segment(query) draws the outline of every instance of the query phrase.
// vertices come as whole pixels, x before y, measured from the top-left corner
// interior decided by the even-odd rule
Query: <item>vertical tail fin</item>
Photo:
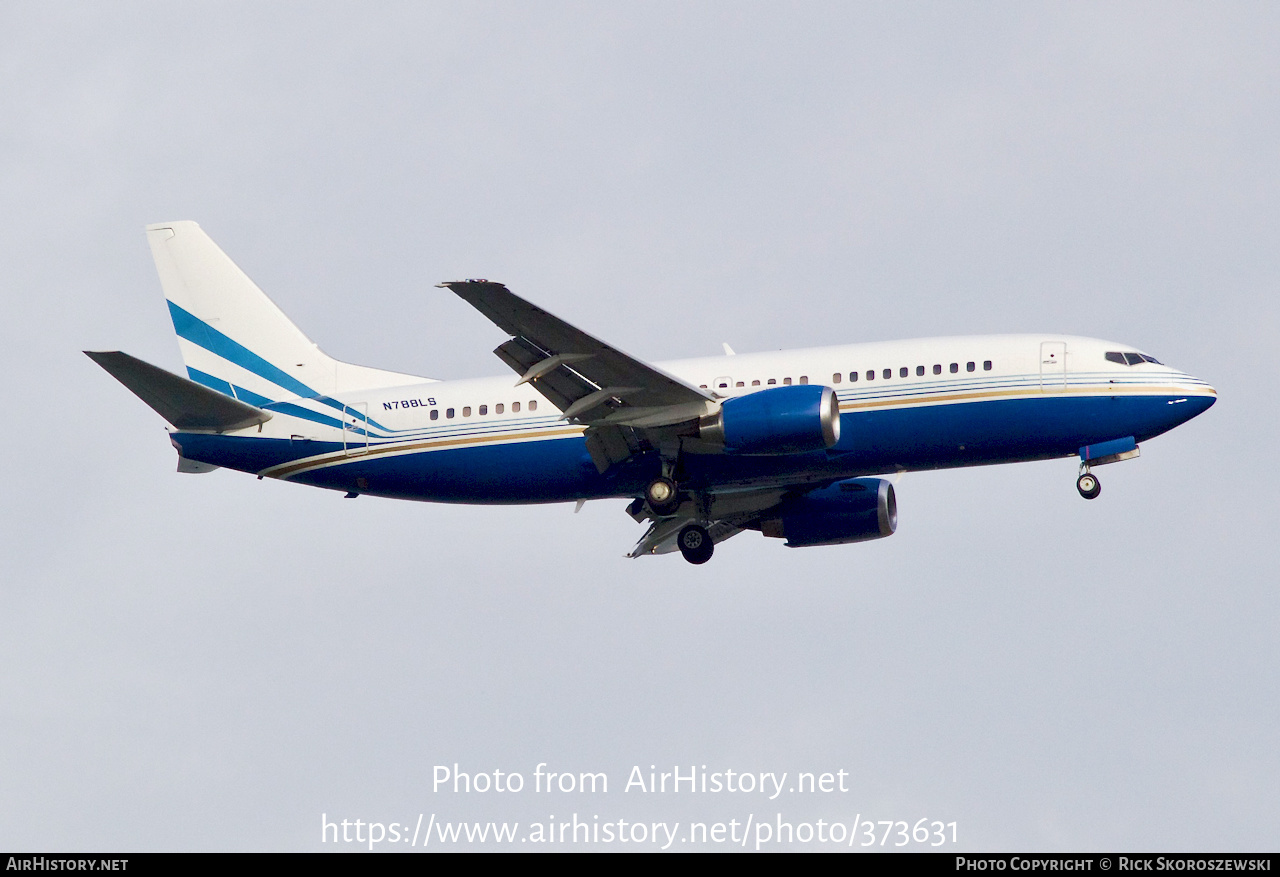
[[[147,227],[147,235],[190,379],[256,406],[284,398],[326,396],[344,391],[419,382],[427,379],[338,362],[321,351],[193,221],[159,223]]]

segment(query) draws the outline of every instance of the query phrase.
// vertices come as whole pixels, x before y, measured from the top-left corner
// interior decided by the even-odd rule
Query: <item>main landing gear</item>
[[[680,499],[675,482],[669,477],[663,476],[653,480],[646,489],[645,498],[650,508],[657,517],[664,517],[670,515],[675,512],[680,503]]]
[[[663,448],[661,474],[648,483],[644,492],[643,505],[637,501],[629,511],[639,521],[646,505],[650,516],[655,519],[650,534],[658,528],[677,526],[680,519],[671,520],[681,507],[682,501],[691,498],[687,492],[682,496],[676,480],[676,474],[679,469],[679,446]],[[676,535],[676,544],[685,559],[695,565],[703,564],[711,559],[714,549],[714,541],[706,527],[701,524],[690,522],[681,527]],[[694,495],[695,504],[701,507],[706,505]],[[702,507],[702,515],[706,515],[706,509]],[[668,534],[672,531],[668,529],[664,532]]]
[[[1101,486],[1098,478],[1094,475],[1086,468],[1082,471],[1077,480],[1076,485],[1078,491],[1083,498],[1090,500],[1097,498],[1101,491]]]
[[[665,473],[649,483],[645,490],[644,501],[651,515],[657,518],[668,518],[678,512],[682,499],[677,484],[669,474]],[[697,523],[688,523],[680,529],[676,537],[676,544],[685,559],[689,562],[696,565],[704,564],[711,559],[714,549],[714,541],[706,527]]]
[[[681,529],[677,538],[677,544],[682,554],[687,561],[695,565],[706,563],[712,556],[714,549],[714,543],[707,529],[697,524],[689,524]]]

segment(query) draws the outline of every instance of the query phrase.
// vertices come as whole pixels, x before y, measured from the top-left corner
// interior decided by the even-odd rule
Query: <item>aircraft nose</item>
[[[1217,389],[1201,379],[1193,378],[1194,383],[1198,385],[1197,391],[1204,401],[1202,410],[1206,410],[1216,402],[1217,398]]]
[[[1197,395],[1187,397],[1181,400],[1173,400],[1168,403],[1182,409],[1182,422],[1192,419],[1212,407],[1217,402],[1216,390],[1206,385],[1203,385],[1197,388]]]
[[[1217,401],[1217,390],[1206,381],[1188,373],[1175,371],[1170,375],[1173,379],[1173,386],[1188,393],[1187,404],[1194,409],[1197,414],[1202,412],[1212,406]]]

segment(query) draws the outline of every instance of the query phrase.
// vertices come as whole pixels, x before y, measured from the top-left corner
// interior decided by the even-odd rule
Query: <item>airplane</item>
[[[1217,393],[1207,382],[1172,368],[1129,345],[1076,336],[1026,334],[931,338],[740,355],[724,344],[725,355],[649,364],[607,344],[487,279],[441,282],[511,337],[493,351],[518,377],[441,381],[341,362],[324,354],[193,221],[151,224],[146,231],[186,368],[185,378],[119,351],[84,352],[166,420],[181,473],[204,473],[221,467],[362,496],[459,503],[544,503],[624,498],[633,520],[650,525],[627,557],[679,552],[694,565],[708,562],[716,544],[750,529],[796,548],[852,543],[892,536],[898,526],[894,479],[907,472],[1079,456],[1077,491],[1095,500],[1102,488],[1093,468],[1139,456],[1139,444],[1195,417],[1215,403]]]

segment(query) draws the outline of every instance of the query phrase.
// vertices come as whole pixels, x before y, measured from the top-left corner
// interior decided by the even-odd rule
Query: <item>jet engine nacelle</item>
[[[839,402],[831,387],[812,385],[793,385],[773,388],[725,400],[718,412],[703,419],[700,425],[700,438],[720,445],[729,453],[748,455],[778,455],[802,453],[830,448],[838,442],[840,434]]]
[[[897,507],[894,489],[890,481],[874,478],[854,478],[784,501],[776,517],[762,521],[761,527],[763,535],[786,538],[788,547],[800,547],[851,543],[886,537],[895,533],[897,522]]]

